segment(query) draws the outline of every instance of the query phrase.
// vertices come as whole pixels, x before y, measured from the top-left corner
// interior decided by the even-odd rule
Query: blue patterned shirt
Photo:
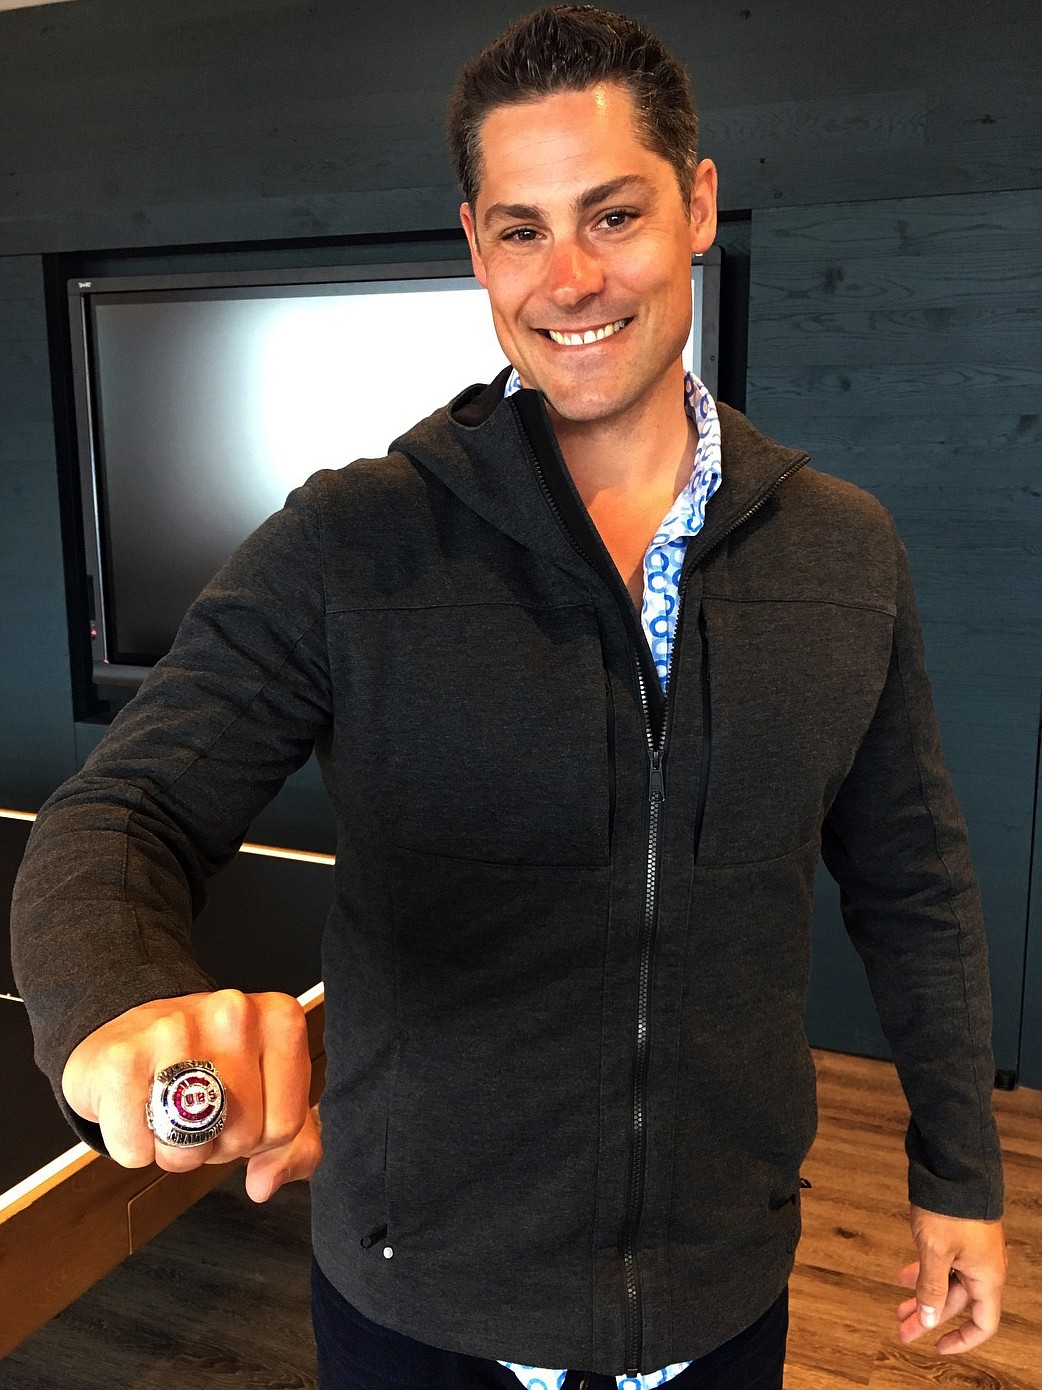
[[[688,542],[703,527],[707,503],[721,482],[721,432],[715,402],[701,381],[691,373],[684,375],[685,410],[699,432],[691,478],[676,499],[654,536],[644,557],[644,587],[641,621],[662,685],[665,691],[675,636],[679,599],[679,578]],[[526,1390],[562,1390],[567,1371],[500,1361],[501,1365],[513,1371]],[[619,1390],[655,1390],[686,1369],[690,1362],[680,1362],[646,1374],[615,1376]],[[522,387],[515,369],[507,380],[503,396],[509,396]]]

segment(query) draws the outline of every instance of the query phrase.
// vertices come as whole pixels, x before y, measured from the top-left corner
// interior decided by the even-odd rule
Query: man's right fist
[[[309,1178],[322,1158],[321,1140],[309,1103],[311,1067],[304,1010],[292,996],[274,992],[249,994],[227,989],[147,1002],[118,1016],[85,1038],[70,1055],[62,1076],[62,1090],[72,1110],[99,1125],[110,1156],[124,1167],[142,1167],[154,1162],[171,1173],[247,1158],[246,1191],[254,1201],[264,1201],[286,1181]],[[147,1125],[145,1109],[155,1074],[169,1066],[200,1058],[214,1063],[226,1092],[225,1126],[218,1138],[197,1146],[171,1146],[158,1141]]]

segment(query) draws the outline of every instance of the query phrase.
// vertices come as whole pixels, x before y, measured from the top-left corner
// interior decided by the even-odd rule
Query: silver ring
[[[147,1125],[161,1143],[176,1146],[198,1146],[216,1138],[224,1128],[226,1099],[225,1089],[213,1063],[205,1060],[193,1060],[175,1064],[157,1073],[153,1081],[150,1097],[145,1106]]]

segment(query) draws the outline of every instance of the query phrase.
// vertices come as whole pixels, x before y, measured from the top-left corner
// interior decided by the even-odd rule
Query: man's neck
[[[690,479],[698,438],[684,406],[683,375],[681,371],[676,382],[670,380],[621,415],[605,421],[575,422],[564,420],[549,406],[549,413],[564,461],[581,497],[588,507],[599,497],[609,495],[618,502],[643,500],[653,507],[667,495],[670,505]]]
[[[640,612],[644,586],[643,563],[649,544],[676,499],[690,479],[699,436],[685,409],[682,370],[675,379],[661,384],[663,388],[613,420],[591,424],[566,421],[548,409],[564,461],[589,514],[628,591],[635,608]]]

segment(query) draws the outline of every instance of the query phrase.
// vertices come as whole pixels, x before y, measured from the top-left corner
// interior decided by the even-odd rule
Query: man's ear
[[[474,274],[481,286],[487,289],[487,277],[484,264],[479,247],[476,228],[472,206],[465,202],[460,205],[459,213],[460,219],[468,241]]]
[[[690,203],[690,217],[691,249],[693,253],[700,253],[709,249],[715,238],[717,227],[717,203],[718,181],[716,166],[711,160],[705,159],[698,164],[693,182]]]

